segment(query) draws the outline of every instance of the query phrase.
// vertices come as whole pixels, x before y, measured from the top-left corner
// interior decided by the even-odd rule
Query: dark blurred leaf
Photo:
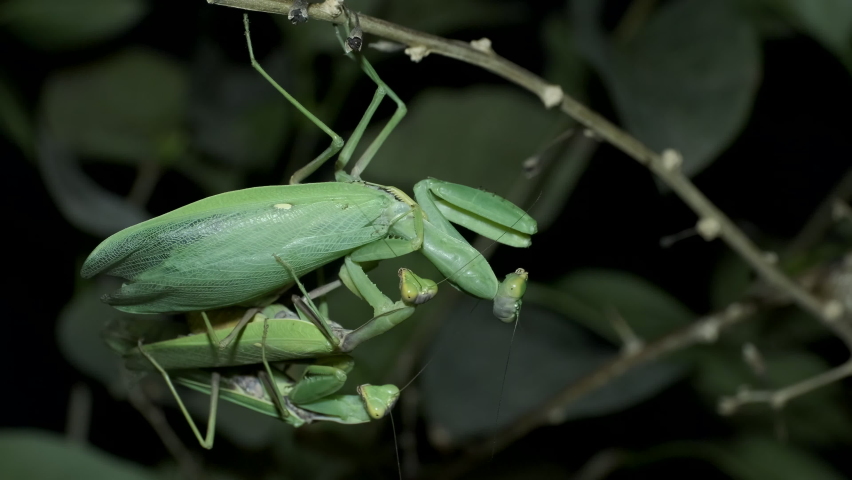
[[[102,62],[68,70],[54,75],[47,80],[42,97],[42,110],[52,132],[81,155],[98,157],[110,161],[138,162],[151,161],[172,161],[183,155],[184,135],[182,128],[186,106],[187,80],[185,71],[179,64],[159,54],[144,50],[129,50],[113,56]]]
[[[706,396],[707,402],[715,406],[721,397],[733,395],[741,386],[748,385],[753,389],[773,389],[783,388],[829,370],[831,366],[815,355],[801,352],[791,352],[783,354],[761,351],[767,369],[765,377],[757,377],[742,360],[738,349],[709,348],[701,352],[696,352],[698,360],[698,370],[694,379],[697,389]],[[852,436],[852,416],[841,397],[839,384],[831,384],[791,400],[776,417],[766,404],[747,406],[730,418],[731,422],[740,424],[762,434],[769,434],[774,430],[776,421],[781,421],[792,439],[829,444],[838,440],[848,441]]]
[[[301,427],[298,432],[290,427],[276,435],[270,447],[278,464],[286,466],[287,478],[300,479],[305,478],[328,479],[345,478],[347,473],[351,474],[353,466],[341,458],[345,455],[322,452],[305,446],[304,437],[310,436],[327,427],[336,428],[337,431],[345,431],[360,430],[360,427],[370,425],[332,425],[318,423]],[[361,437],[355,448],[375,445],[367,438]],[[362,457],[357,461],[361,467],[370,461]]]
[[[826,48],[845,62],[848,68],[852,68],[852,3],[847,0],[749,0],[754,3],[769,9],[784,17],[790,24],[815,38]]]
[[[428,177],[484,188],[505,196],[516,182],[523,181],[522,162],[547,142],[554,133],[552,126],[559,113],[546,111],[537,99],[513,88],[488,86],[460,90],[432,89],[419,94],[409,107],[409,114],[387,140],[364,174],[364,178],[370,181],[404,188]],[[362,145],[379,131],[374,126]]]
[[[34,150],[35,137],[30,117],[17,91],[9,81],[0,76],[0,130],[27,155],[32,155]]]
[[[75,368],[109,386],[118,384],[119,377],[120,359],[118,355],[107,347],[102,338],[101,333],[108,320],[124,314],[100,301],[100,296],[120,286],[120,281],[113,279],[107,279],[97,282],[81,283],[71,300],[60,313],[57,324],[57,340],[60,350],[64,356]]]
[[[205,162],[198,158],[192,155],[187,155],[179,162],[173,166],[174,169],[191,180],[201,188],[209,195],[216,194],[245,187],[244,176],[224,166],[220,166]]]
[[[80,230],[99,237],[104,238],[122,229],[148,219],[149,215],[142,209],[130,203],[125,199],[102,188],[84,174],[77,163],[75,156],[56,141],[44,134],[38,145],[37,158],[39,167],[46,186],[54,202],[67,220]]]
[[[408,27],[438,35],[457,30],[522,22],[529,16],[528,11],[523,10],[516,4],[508,2],[491,2],[480,0],[462,2],[454,0],[411,0],[404,2],[385,2],[386,10],[382,15],[383,18],[393,18],[394,22]],[[500,46],[495,44],[494,48],[499,52]]]
[[[193,91],[190,115],[194,126],[195,139],[200,150],[212,156],[221,163],[239,171],[268,170],[276,159],[286,138],[288,116],[299,112],[280,93],[249,65],[248,58],[242,66],[235,67],[226,63],[219,51],[206,44],[201,50],[194,72]],[[287,69],[281,52],[259,60],[269,75],[281,83]]]
[[[541,34],[547,55],[547,67],[544,77],[550,82],[560,85],[565,93],[582,102],[585,98],[585,84],[589,74],[589,67],[577,47],[577,40],[570,23],[566,17],[550,17],[546,22]]]
[[[684,155],[683,171],[688,175],[695,175],[706,167],[736,137],[748,118],[760,75],[760,55],[758,38],[750,24],[726,1],[705,2],[698,0],[684,0],[663,4],[634,37],[624,41],[610,42],[600,29],[599,11],[603,3],[596,0],[575,1],[574,24],[578,34],[578,46],[595,66],[608,87],[623,123],[629,131],[658,152],[666,148],[675,148]]]
[[[528,213],[537,221],[539,233],[545,231],[558,219],[573,191],[586,169],[600,142],[584,135],[574,133],[578,135],[569,140],[569,145],[565,147],[564,152],[551,160],[554,164],[540,174],[547,175],[541,188],[541,193]]]
[[[152,480],[158,476],[138,465],[112,456],[86,445],[73,444],[63,437],[53,432],[20,429],[0,431],[0,463],[3,467],[3,477],[8,479],[51,480],[106,479],[113,480]]]
[[[622,343],[612,322],[619,316],[642,340],[653,340],[689,323],[696,316],[671,295],[642,278],[626,272],[611,270],[580,270],[563,277],[553,288],[538,284],[531,284],[526,293],[526,299],[549,307],[571,319],[580,323],[616,344]]]
[[[706,442],[674,442],[657,446],[634,455],[633,463],[640,465],[671,458],[694,458],[701,459],[713,464],[732,479],[741,480],[837,480],[844,478],[819,458],[793,445],[761,435],[741,437],[734,441],[721,444]]]
[[[283,435],[291,436],[293,428],[278,419],[265,415],[227,401],[220,401],[218,405],[216,424],[217,436],[221,435],[242,448],[250,450],[260,449],[270,444],[276,432],[282,430],[287,432]],[[178,391],[184,403],[193,416],[200,429],[206,429],[207,421],[209,416],[210,396],[184,388],[179,387]],[[162,402],[172,406],[176,411],[178,406],[164,384],[162,392],[165,397]],[[184,420],[183,416],[177,415],[178,421],[174,428],[189,431],[190,427]]]
[[[719,259],[713,272],[710,290],[711,305],[713,309],[722,309],[730,304],[743,298],[753,281],[752,268],[733,252],[728,251]]]
[[[138,22],[148,9],[143,0],[75,0],[71,2],[63,0],[7,0],[5,4],[0,6],[0,25],[7,29],[33,47],[46,50],[70,50],[79,48],[108,39],[126,30]]]
[[[600,343],[582,329],[558,315],[526,302],[512,347],[510,364],[506,375],[499,420],[495,418],[511,331],[511,327],[494,320],[490,310],[472,300],[466,300],[450,315],[429,356],[432,360],[422,375],[421,385],[425,412],[432,433],[446,443],[455,443],[471,437],[481,436],[508,425],[522,415],[530,412],[562,389],[618,354],[614,348]],[[613,380],[603,387],[568,405],[560,417],[561,421],[609,414],[629,407],[647,399],[678,378],[682,370],[674,365],[657,364],[641,367]]]
[[[817,457],[792,445],[773,439],[755,436],[742,438],[723,448],[717,457],[717,465],[737,480],[840,480],[845,478]]]

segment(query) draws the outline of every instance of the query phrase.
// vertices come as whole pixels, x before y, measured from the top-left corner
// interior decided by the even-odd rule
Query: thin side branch
[[[475,456],[489,451],[493,441],[500,450],[540,425],[561,423],[566,409],[574,401],[607,384],[613,380],[642,365],[648,363],[668,354],[694,345],[715,342],[721,332],[753,316],[759,309],[757,302],[732,303],[725,310],[702,318],[655,341],[645,344],[643,348],[625,353],[609,361],[559,392],[547,402],[482,444],[471,449],[469,453]]]
[[[790,243],[787,248],[787,252],[797,252],[806,250],[816,243],[830,226],[843,218],[841,212],[844,206],[849,211],[849,207],[845,204],[852,196],[852,169],[849,169],[817,208],[810,218],[802,228],[800,232]]]
[[[127,394],[128,401],[146,419],[176,462],[184,478],[191,480],[198,480],[202,478],[203,471],[201,466],[193,454],[183,443],[168,423],[163,411],[153,403],[138,385],[130,388]]]
[[[850,353],[850,358],[842,365],[794,384],[775,390],[754,390],[744,385],[734,395],[722,397],[718,405],[718,412],[723,415],[735,414],[744,404],[765,403],[777,411],[782,409],[790,400],[822,387],[841,380],[852,375],[852,315],[841,315],[829,325],[837,337],[843,341]],[[838,266],[829,266],[819,275],[822,277],[814,287],[816,291],[831,298],[826,304],[829,309],[834,308],[841,313],[844,309],[843,303],[852,292],[852,252],[845,256],[842,264]],[[753,357],[760,356],[752,345]],[[748,363],[749,355],[744,355]]]
[[[776,410],[782,409],[788,401],[822,387],[841,380],[852,375],[852,361],[847,361],[846,363],[815,376],[806,379],[802,381],[774,391],[754,390],[747,388],[740,389],[735,395],[721,398],[718,407],[719,413],[723,415],[730,415],[735,413],[743,406],[747,404],[764,403],[769,405]]]

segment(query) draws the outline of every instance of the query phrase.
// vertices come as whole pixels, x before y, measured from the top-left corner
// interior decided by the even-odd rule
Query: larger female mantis
[[[313,122],[333,138],[330,147],[291,177],[291,185],[250,188],[212,196],[126,229],[106,239],[88,257],[81,271],[84,278],[103,272],[130,280],[103,300],[121,310],[134,313],[157,313],[208,310],[231,305],[264,305],[300,276],[345,255],[355,262],[389,259],[420,250],[453,285],[473,296],[494,301],[494,314],[509,323],[518,316],[526,273],[520,269],[500,283],[486,260],[461,236],[450,221],[506,245],[526,248],[537,229],[536,222],[517,206],[499,196],[473,188],[433,179],[423,180],[414,186],[415,201],[399,189],[361,181],[361,174],[381,144],[407,111],[403,103],[382,80],[364,57],[347,53],[378,86],[371,104],[347,144],[275,82],[254,59],[246,16],[243,20],[252,66]],[[394,115],[348,174],[343,170],[375,110],[386,94],[398,104]],[[297,184],[339,151],[335,183]],[[293,269],[282,268],[275,256],[284,259]]]

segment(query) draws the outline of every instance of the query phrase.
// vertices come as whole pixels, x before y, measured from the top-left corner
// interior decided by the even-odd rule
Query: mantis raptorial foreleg
[[[296,284],[304,296],[304,301],[295,294],[292,298],[296,310],[307,319],[313,322],[339,351],[346,353],[351,351],[361,343],[384,333],[408,318],[414,313],[415,306],[424,303],[434,297],[437,292],[437,284],[431,280],[423,278],[404,268],[399,270],[401,301],[394,302],[384,294],[368,277],[361,266],[346,256],[340,275],[342,281],[349,289],[368,302],[374,308],[374,316],[355,330],[346,333],[341,336],[320,312],[297,277]],[[292,267],[279,257],[275,259],[285,268],[292,272]]]

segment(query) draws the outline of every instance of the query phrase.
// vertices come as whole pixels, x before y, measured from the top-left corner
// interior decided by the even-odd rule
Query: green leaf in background
[[[547,230],[559,217],[574,190],[587,168],[600,143],[597,139],[580,134],[570,139],[568,144],[562,153],[551,159],[552,164],[539,174],[545,176],[540,191],[540,195],[528,211],[529,215],[537,221],[539,233]]]
[[[574,27],[578,33],[578,45],[603,78],[625,127],[655,151],[673,147],[683,153],[685,174],[692,176],[704,169],[731,143],[745,125],[759,83],[761,62],[758,37],[753,28],[728,1],[679,0],[665,3],[655,12],[632,38],[612,40],[606,38],[600,28],[599,10],[603,2],[595,0],[580,0],[574,4]]]
[[[148,10],[145,0],[6,0],[5,4],[0,5],[0,28],[7,29],[28,44],[36,48],[46,50],[73,50],[108,39],[121,33],[136,24]]]
[[[122,161],[132,163],[173,160],[181,155],[180,138],[184,137],[183,124],[187,101],[188,76],[181,65],[155,52],[141,49],[135,49],[122,52],[100,62],[67,70],[53,75],[47,80],[43,90],[41,110],[52,133],[79,154],[115,162]]]
[[[268,446],[275,438],[279,439],[292,437],[294,429],[282,421],[227,401],[220,401],[217,408],[216,431],[217,437],[221,435],[244,449],[255,450]],[[209,416],[210,402],[210,396],[182,387],[177,387],[182,400],[194,418],[197,425],[206,427]],[[161,385],[159,403],[169,405],[178,413],[178,406],[165,384],[156,373],[152,373]],[[174,420],[173,429],[186,434],[190,431],[190,427],[181,414],[173,416]]]
[[[733,457],[730,463],[736,462],[735,469],[726,461],[721,466],[739,480],[841,480],[845,478],[827,464],[814,455],[792,445],[773,439],[762,437],[753,436],[740,439],[732,443],[726,450]]]
[[[617,314],[641,339],[651,341],[688,324],[697,317],[671,295],[642,278],[623,271],[597,269],[575,271],[559,281],[552,287],[534,283],[529,286],[525,299],[548,307],[585,326],[615,344],[622,344],[613,323]]]
[[[544,51],[548,54],[547,68],[543,77],[550,82],[560,85],[565,93],[580,101],[586,101],[585,85],[590,72],[587,63],[578,48],[576,36],[568,19],[564,17],[551,17],[547,22],[544,29],[541,33],[542,43],[547,47]]]
[[[139,465],[114,457],[89,446],[70,443],[67,439],[53,432],[21,429],[0,431],[0,462],[3,478],[14,480],[75,480],[86,479],[133,480],[152,480],[158,476]]]
[[[781,15],[795,27],[813,37],[845,63],[848,68],[852,69],[852,2],[845,0],[750,0],[751,2],[769,9]]]
[[[535,409],[559,391],[619,354],[615,349],[599,342],[585,331],[563,317],[526,301],[512,346],[509,370],[504,370],[512,328],[495,320],[490,309],[467,298],[450,315],[429,355],[431,362],[422,374],[421,385],[425,414],[434,437],[442,443],[452,444],[489,433],[507,426],[519,417]],[[638,368],[616,379],[566,407],[561,416],[562,421],[609,414],[629,407],[649,398],[679,377],[683,370],[671,364],[654,364]],[[502,399],[499,398],[504,371],[506,375]],[[495,418],[498,402],[501,402],[499,421]]]
[[[713,309],[721,309],[736,301],[741,300],[746,294],[754,278],[751,267],[740,257],[731,251],[726,251],[717,262],[712,277],[709,293]]]
[[[537,98],[509,87],[482,86],[460,90],[430,89],[417,96],[408,107],[409,113],[379,151],[365,174],[365,178],[378,183],[406,188],[421,180],[431,177],[476,187],[480,186],[503,196],[507,196],[515,182],[523,181],[522,162],[558,133],[553,127],[559,113],[545,110]],[[374,137],[380,127],[372,126],[370,138]]]
[[[708,403],[715,406],[722,396],[732,396],[742,385],[748,385],[753,389],[765,389],[772,390],[785,387],[822,373],[831,368],[825,361],[813,354],[802,352],[772,353],[762,352],[766,368],[766,377],[758,378],[743,361],[739,349],[724,348],[720,346],[692,352],[698,360],[698,369],[693,379],[697,389],[705,396]],[[830,445],[838,441],[848,441],[852,436],[852,414],[840,394],[840,384],[831,384],[791,400],[776,417],[770,407],[764,404],[748,405],[730,417],[730,421],[758,433],[767,434],[774,432],[776,420],[781,421],[792,440]]]
[[[149,215],[141,208],[130,203],[126,199],[104,189],[88,177],[81,169],[74,155],[46,134],[40,139],[37,152],[37,159],[40,172],[47,188],[57,207],[69,223],[87,233],[104,238],[122,229],[148,219]]]
[[[680,459],[687,458],[700,459],[712,464],[733,480],[840,480],[844,478],[818,457],[793,444],[769,438],[764,435],[747,435],[730,442],[721,443],[701,442],[673,442],[653,447],[644,451],[632,454],[629,464],[640,465],[659,463],[666,459]]]
[[[250,66],[247,55],[244,64],[239,67],[227,64],[220,51],[206,43],[200,50],[196,64],[193,69],[193,89],[190,114],[197,147],[220,163],[239,171],[269,170],[280,153],[286,137],[288,116],[296,109],[256,71]],[[259,60],[269,75],[285,85],[286,62],[280,51]]]
[[[32,156],[34,149],[35,136],[30,116],[17,91],[7,79],[0,77],[0,132],[2,132],[14,143],[18,146],[25,155]]]
[[[78,287],[71,300],[59,314],[56,335],[60,350],[68,361],[76,368],[87,375],[92,377],[109,387],[118,385],[120,376],[120,356],[108,347],[101,334],[108,322],[120,319],[139,322],[138,316],[121,312],[99,300],[103,293],[112,291],[119,287],[122,281],[109,277],[100,279],[96,282],[78,282]],[[163,322],[162,316],[150,315],[144,317],[144,322]]]
[[[381,13],[381,18],[393,18],[398,24],[437,35],[464,29],[516,23],[525,21],[529,13],[508,2],[490,2],[481,0],[469,1],[445,0],[409,0],[405,2],[384,2],[385,9]],[[494,48],[499,52],[500,46],[495,44]]]

